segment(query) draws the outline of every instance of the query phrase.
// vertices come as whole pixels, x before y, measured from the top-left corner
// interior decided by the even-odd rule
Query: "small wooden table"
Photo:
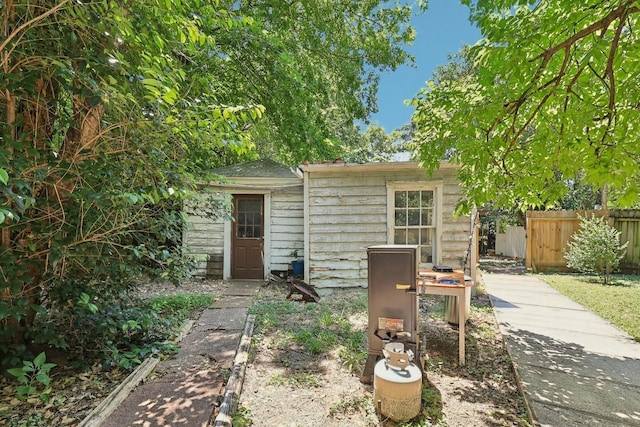
[[[431,294],[457,297],[458,307],[459,348],[459,365],[465,365],[465,325],[468,317],[467,308],[471,293],[471,286],[465,284],[464,275],[458,272],[450,273],[433,272],[429,271],[425,272],[421,272],[421,277],[418,278],[417,289],[419,294]],[[447,278],[457,277],[461,284],[438,283],[439,281]],[[423,279],[424,276],[428,276],[435,277],[435,282],[430,282]]]

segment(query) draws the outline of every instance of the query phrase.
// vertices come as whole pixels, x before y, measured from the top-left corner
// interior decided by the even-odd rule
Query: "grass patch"
[[[319,303],[307,303],[269,298],[255,301],[249,311],[256,316],[256,333],[265,336],[272,333],[278,338],[269,340],[269,347],[284,350],[290,347],[300,347],[307,355],[314,356],[336,351],[344,367],[354,373],[362,369],[367,358],[366,339],[366,324],[356,325],[352,322],[352,316],[367,318],[367,290],[357,290],[328,296],[321,299]]]
[[[191,317],[196,313],[210,306],[215,300],[214,296],[203,294],[179,294],[177,295],[157,297],[150,300],[149,303],[154,310],[165,317],[170,317],[179,321],[187,319]]]
[[[557,274],[547,274],[537,276],[564,295],[583,305],[600,316],[631,335],[635,340],[640,342],[640,276],[612,276],[610,285],[604,285],[592,276]]]
[[[432,423],[436,425],[444,420],[444,415],[442,411],[443,404],[441,395],[438,389],[427,380],[423,381],[422,394],[422,403],[423,407],[422,411],[422,415]]]
[[[364,410],[370,413],[375,412],[371,397],[362,395],[358,396],[347,396],[331,406],[329,410],[329,414],[332,418],[342,414],[352,414]]]
[[[276,385],[283,385],[287,384],[293,388],[316,388],[321,386],[321,380],[318,375],[311,373],[303,372],[299,372],[288,373],[285,375],[280,374],[272,376],[269,380],[269,384]]]

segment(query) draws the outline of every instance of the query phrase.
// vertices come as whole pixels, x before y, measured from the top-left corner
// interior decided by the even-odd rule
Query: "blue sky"
[[[447,55],[455,53],[465,44],[473,44],[481,38],[479,30],[470,24],[468,18],[468,8],[460,4],[458,0],[429,0],[429,7],[427,11],[413,18],[412,23],[416,30],[416,38],[409,50],[416,58],[416,68],[406,66],[402,67],[393,72],[385,73],[381,77],[378,95],[378,102],[379,112],[372,117],[372,123],[376,123],[390,132],[408,122],[414,109],[405,105],[404,101],[413,98],[431,77],[437,66],[447,64]]]

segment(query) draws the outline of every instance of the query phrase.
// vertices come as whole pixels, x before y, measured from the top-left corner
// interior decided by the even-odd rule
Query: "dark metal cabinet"
[[[376,333],[385,337],[400,330],[410,334],[405,343],[405,348],[412,350],[417,357],[418,343],[418,306],[416,288],[416,280],[418,276],[418,245],[382,245],[367,248],[368,266],[368,357],[361,380],[369,383],[376,360],[382,355],[382,350],[385,343]],[[399,285],[405,285],[410,289],[398,289]],[[401,329],[397,326],[402,323]]]

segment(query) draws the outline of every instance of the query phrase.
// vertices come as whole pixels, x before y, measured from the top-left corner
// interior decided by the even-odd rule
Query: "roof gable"
[[[271,159],[266,158],[254,161],[246,162],[222,167],[213,170],[212,172],[221,176],[238,178],[242,177],[253,178],[290,178],[300,179],[300,175],[295,170],[290,167],[277,162]]]

